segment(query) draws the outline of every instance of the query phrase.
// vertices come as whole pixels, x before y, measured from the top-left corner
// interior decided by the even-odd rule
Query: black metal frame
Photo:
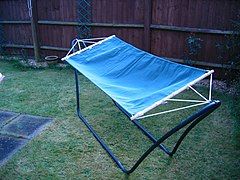
[[[131,170],[127,170],[119,160],[113,153],[106,144],[95,131],[92,127],[88,122],[86,118],[83,117],[80,110],[79,89],[78,72],[75,68],[76,95],[77,103],[77,114],[78,116],[101,145],[106,151],[112,159],[117,165],[124,173],[129,174],[133,172],[140,164],[155,148],[160,147],[160,149],[170,156],[174,156],[173,155],[177,150],[179,146],[183,140],[190,131],[196,125],[203,119],[211,113],[221,105],[220,101],[216,100],[211,101],[207,104],[201,109],[197,112],[186,119],[169,131],[159,139],[157,139],[140,124],[138,120],[132,120],[130,119],[131,115],[118,104],[117,102],[113,101],[116,106],[128,117],[131,122],[135,125],[154,143],[138,160],[130,169]],[[169,151],[162,143],[162,142],[181,129],[188,125],[189,124],[190,124],[183,133],[178,140],[175,145],[172,151]]]

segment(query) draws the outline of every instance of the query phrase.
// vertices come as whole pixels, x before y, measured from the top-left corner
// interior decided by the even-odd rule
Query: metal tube
[[[84,118],[80,112],[79,110],[78,112],[78,116],[87,127],[89,130],[100,144],[106,151],[112,159],[117,165],[124,173],[127,173],[127,171],[120,161],[119,160],[113,153],[106,144],[94,130],[88,122],[87,119]]]
[[[90,124],[88,122],[86,118],[84,118],[80,111],[79,96],[79,89],[78,76],[77,71],[75,68],[75,73],[76,89],[77,106],[77,114],[78,116],[87,127],[89,130],[101,145],[106,151],[113,160],[121,170],[125,173],[127,173],[127,171],[122,164],[118,159],[112,152],[105,143],[98,135],[94,130]]]
[[[135,121],[131,121],[148,137],[152,142],[156,143],[157,141],[157,140],[151,133],[146,130],[146,128],[144,128],[137,120],[133,120]],[[162,144],[159,145],[159,146],[161,150],[163,150],[166,154],[170,155],[171,154],[167,148],[167,147]]]
[[[79,93],[79,85],[78,81],[79,83],[78,78],[78,73],[76,69],[74,69],[75,78],[76,88],[76,94],[77,108],[77,112],[80,111],[80,103],[79,100],[80,102]]]

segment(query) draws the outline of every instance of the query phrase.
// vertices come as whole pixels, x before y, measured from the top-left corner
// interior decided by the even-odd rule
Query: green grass
[[[73,72],[70,68],[63,69],[57,68],[53,68],[38,70],[21,68],[14,62],[0,60],[0,70],[6,77],[0,85],[0,109],[7,110],[35,115],[48,116],[54,118],[52,125],[50,126],[21,150],[5,165],[0,170],[0,175],[1,179],[36,179],[37,177],[45,179],[63,179],[67,178],[76,179],[186,179],[240,179],[240,150],[239,121],[237,113],[238,107],[234,106],[234,98],[226,93],[214,92],[214,98],[222,100],[222,106],[216,111],[200,123],[187,137],[173,158],[170,158],[161,151],[157,149],[143,162],[135,172],[128,176],[122,173],[83,124],[77,117],[75,111],[75,87]],[[129,121],[113,106],[111,100],[80,74],[79,78],[82,86],[81,101],[81,106],[82,110],[93,126],[123,163],[129,168],[152,143]],[[158,137],[168,130],[181,118],[191,113],[190,110],[142,120],[142,123]],[[169,146],[173,145],[177,135],[165,142]],[[190,97],[194,96],[190,93],[187,93],[183,96]],[[206,88],[200,88],[201,91],[206,92]],[[168,105],[162,108],[166,108],[170,105]]]

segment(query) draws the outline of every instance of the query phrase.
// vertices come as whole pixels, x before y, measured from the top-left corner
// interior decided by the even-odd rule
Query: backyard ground
[[[6,76],[0,86],[0,109],[42,116],[50,117],[54,119],[51,125],[16,154],[5,165],[0,168],[0,179],[35,179],[38,177],[52,179],[68,178],[75,179],[156,179],[240,179],[240,159],[239,118],[237,115],[238,108],[235,104],[235,98],[225,92],[215,91],[213,93],[214,98],[222,101],[222,106],[200,123],[187,137],[173,158],[170,158],[161,151],[157,149],[143,162],[135,172],[128,176],[123,174],[101,147],[83,124],[78,119],[75,112],[75,87],[73,72],[71,68],[61,68],[33,69],[22,68],[15,62],[0,60],[0,72]],[[82,87],[81,100],[81,108],[93,126],[104,139],[113,151],[127,167],[131,166],[152,143],[145,138],[139,130],[135,127],[113,106],[109,98],[100,91],[83,76],[79,75]],[[183,117],[192,112],[187,111],[142,120],[142,123],[153,132],[158,137],[168,130]],[[168,146],[173,145],[177,135],[166,142]],[[192,93],[186,93],[184,96],[192,97]],[[207,88],[200,88],[200,91],[206,92]]]

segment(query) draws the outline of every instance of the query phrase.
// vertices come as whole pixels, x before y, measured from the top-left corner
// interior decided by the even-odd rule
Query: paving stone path
[[[51,120],[53,119],[44,117],[28,115],[24,114],[11,112],[7,111],[1,111],[0,109],[0,166],[6,163],[11,157],[14,154],[19,150],[28,142],[43,130],[46,125],[48,125],[53,121]]]

